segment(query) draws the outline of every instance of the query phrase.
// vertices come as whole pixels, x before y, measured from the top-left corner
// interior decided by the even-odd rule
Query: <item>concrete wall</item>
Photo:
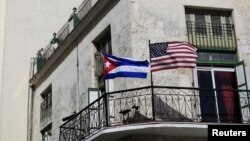
[[[0,138],[1,136],[2,132],[1,129],[2,122],[1,124],[2,115],[2,111],[1,113],[2,109],[2,90],[3,80],[2,82],[3,74],[3,60],[4,44],[4,33],[5,27],[4,29],[5,25],[5,7],[6,1],[4,0],[0,0]]]
[[[80,37],[77,39],[79,43],[78,45],[79,63],[79,86],[77,79],[77,48],[74,49],[70,54],[48,78],[35,90],[34,106],[33,115],[33,124],[32,141],[41,141],[40,124],[40,104],[42,101],[40,94],[52,83],[52,135],[52,141],[59,141],[59,126],[63,123],[61,118],[71,115],[74,111],[78,111],[88,105],[88,88],[95,88],[96,86],[94,71],[94,53],[96,52],[96,48],[92,42],[101,32],[109,26],[111,27],[112,40],[112,44],[113,54],[120,56],[130,56],[131,52],[130,25],[130,12],[129,7],[130,1],[126,1],[122,0],[112,10],[108,12],[106,16],[98,22],[96,26],[88,33],[86,37]],[[115,85],[117,89],[123,88],[125,82]]]
[[[180,1],[176,1],[156,0],[157,1],[144,0],[140,1],[132,0],[132,8],[133,12],[132,25],[132,31],[133,35],[132,36],[133,56],[135,57],[139,56],[148,59],[149,57],[149,39],[153,43],[159,42],[174,41],[186,41],[187,39],[186,35],[185,16],[184,7],[180,3]],[[174,69],[168,70],[158,72],[154,72],[153,75],[154,85],[173,86],[192,86],[192,80],[193,82],[192,73],[192,69]],[[144,83],[149,83],[142,80],[136,80],[136,85],[139,86]],[[182,81],[175,81],[180,80]],[[137,53],[140,52],[140,54]]]
[[[0,141],[25,141],[27,132],[27,111],[29,78],[30,60],[31,57],[36,55],[38,49],[45,47],[49,42],[52,37],[53,32],[57,32],[66,21],[72,12],[72,8],[79,5],[82,1],[80,0],[75,1],[61,0],[20,0],[12,0],[6,2],[6,8],[5,23],[6,26],[2,26],[3,22],[2,19],[0,27],[2,32],[3,28],[4,27],[5,32],[4,43],[4,50],[2,46],[3,39],[2,41],[3,34],[0,32],[0,59],[1,65],[0,69],[1,71],[0,78],[2,83],[1,86],[1,98],[2,96],[1,105],[1,125],[0,130],[1,134]],[[1,19],[5,15],[1,7]],[[1,6],[5,3],[1,0]]]

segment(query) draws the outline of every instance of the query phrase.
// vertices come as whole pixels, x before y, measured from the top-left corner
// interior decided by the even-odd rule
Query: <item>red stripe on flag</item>
[[[158,66],[166,66],[171,64],[180,63],[185,63],[196,64],[196,61],[174,61],[170,62],[165,62],[154,64],[151,65],[152,68]]]
[[[196,60],[198,57],[196,53],[197,50],[196,47],[186,42],[168,42],[168,46],[166,49],[166,55],[157,57],[151,58],[151,68],[152,72],[159,71],[167,69],[184,68],[194,68],[196,65]],[[162,49],[161,51],[163,51]],[[160,44],[159,45],[160,47]],[[157,48],[157,45],[156,46]]]
[[[151,71],[154,72],[160,71],[163,70],[170,69],[183,68],[193,68],[196,66],[174,66],[170,67],[172,66],[166,66],[168,67],[164,67],[157,69],[153,69],[152,67]]]

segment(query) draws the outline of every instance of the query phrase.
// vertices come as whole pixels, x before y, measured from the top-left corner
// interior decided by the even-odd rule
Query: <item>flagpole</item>
[[[107,128],[109,124],[108,117],[108,98],[106,88],[107,90],[106,85],[106,78],[105,80],[103,76],[102,76],[104,83],[104,100],[105,112],[106,126]],[[102,53],[101,57],[102,55],[103,67],[103,72],[105,68],[105,62],[103,60],[104,56],[104,52],[102,51],[101,55]]]
[[[153,74],[150,66],[150,71],[151,86],[151,90],[152,104],[152,116],[154,121],[155,119],[155,107],[154,104],[155,106],[154,102],[155,104],[154,95],[154,89],[153,84],[154,86],[153,81]],[[150,60],[150,64],[151,66],[151,59],[150,44],[151,44],[150,41],[150,39],[148,43],[149,49],[149,54]]]

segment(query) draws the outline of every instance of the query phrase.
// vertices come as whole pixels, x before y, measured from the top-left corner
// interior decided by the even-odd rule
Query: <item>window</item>
[[[52,134],[52,126],[50,123],[50,125],[45,128],[45,129],[41,131],[42,137],[42,141],[51,141],[52,139],[51,140]]]
[[[232,90],[237,89],[236,75],[235,70],[234,68],[228,68],[208,67],[198,67],[197,72],[198,82],[199,88],[203,89],[199,91],[200,102],[201,116],[201,120],[204,122],[227,122],[234,123],[241,122],[239,96],[237,92]],[[220,90],[222,89],[228,89],[226,90]],[[215,89],[217,90],[212,90]]]
[[[51,113],[52,111],[52,90],[51,85],[41,94],[42,100],[43,98],[41,105],[41,109],[40,113],[41,117],[41,121],[48,117]]]
[[[231,12],[229,11],[222,11],[206,10],[190,9],[186,9],[186,21],[190,23],[188,24],[193,24],[193,25],[195,28],[195,33],[200,35],[207,34],[208,31],[210,33],[208,34],[216,35],[220,35],[227,34],[227,32],[226,31],[231,29],[233,27],[229,25],[233,24],[232,23],[231,16]],[[226,32],[222,32],[224,27],[225,31]]]
[[[197,15],[199,14],[195,15],[195,22],[196,20],[195,25],[195,30],[196,34],[205,35],[207,34],[206,27],[205,15]]]
[[[231,18],[230,16],[227,16],[225,17],[226,21],[226,32],[228,36],[232,36],[233,34],[233,27],[232,23]]]
[[[222,35],[222,26],[221,23],[222,25],[221,20],[221,16],[211,15],[211,17],[212,31],[213,35]]]
[[[104,83],[102,74],[103,72],[103,63],[101,54],[102,52],[105,53],[112,54],[111,36],[111,34],[110,27],[108,27],[93,41],[95,45],[97,50],[94,55],[95,59],[95,75],[97,83],[97,87],[102,91],[104,90]]]
[[[214,63],[218,62],[227,63],[235,63],[237,62],[237,58],[235,53],[225,53],[209,52],[199,52],[197,53],[198,57],[198,62],[204,62],[202,61],[207,62]]]
[[[220,50],[225,51],[236,51],[236,39],[234,33],[234,27],[232,23],[231,11],[221,10],[212,10],[196,9],[186,8],[186,14],[187,30],[188,38],[189,42],[197,46],[199,50],[216,50],[216,51]]]

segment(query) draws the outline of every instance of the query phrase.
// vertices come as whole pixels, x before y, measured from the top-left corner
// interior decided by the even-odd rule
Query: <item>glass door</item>
[[[201,67],[197,69],[198,84],[201,89],[199,92],[201,113],[201,118],[203,122],[225,122],[230,123],[241,122],[241,120],[238,93],[232,90],[237,88],[236,76],[234,68],[221,68],[205,67]]]

